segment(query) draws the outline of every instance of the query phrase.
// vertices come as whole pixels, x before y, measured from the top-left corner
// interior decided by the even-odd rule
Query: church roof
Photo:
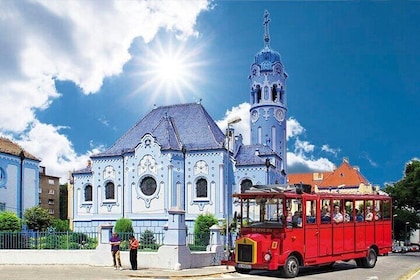
[[[37,160],[35,161],[40,161],[40,160],[25,150],[17,144],[8,139],[4,137],[0,137],[0,152],[2,153],[9,154],[15,156],[20,157],[21,152],[23,152],[24,157],[28,159]]]
[[[258,144],[256,145],[241,145],[238,150],[235,157],[237,166],[244,165],[258,165],[265,164],[265,160],[264,156],[270,156],[275,154],[271,148],[265,145]]]
[[[304,173],[288,174],[288,184],[297,184],[301,183],[306,184],[317,185],[319,189],[325,188],[336,187],[343,185],[343,188],[357,187],[361,184],[369,185],[370,184],[363,175],[362,175],[357,167],[353,167],[349,164],[348,160],[345,159],[339,167],[333,171],[308,173]]]
[[[102,153],[94,155],[93,157],[120,155],[123,153],[133,151],[145,134],[150,133],[161,146],[162,150],[181,150],[183,145],[188,150],[196,150],[219,149],[224,147],[225,136],[220,129],[201,104],[193,103],[156,107],[130,129],[107,150]]]

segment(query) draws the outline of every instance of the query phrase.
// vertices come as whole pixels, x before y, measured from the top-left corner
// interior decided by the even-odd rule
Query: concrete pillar
[[[192,262],[191,257],[191,253],[188,246],[187,247],[186,237],[185,211],[179,208],[170,208],[168,212],[169,214],[168,224],[167,222],[167,228],[164,239],[164,245],[158,249],[158,254],[160,262],[163,268],[175,270],[179,270],[184,269],[191,268]]]
[[[220,265],[222,260],[225,258],[225,255],[223,243],[221,236],[221,232],[222,228],[221,227],[217,225],[213,225],[210,229],[210,235],[209,244],[206,249],[206,251],[214,253],[212,265]]]

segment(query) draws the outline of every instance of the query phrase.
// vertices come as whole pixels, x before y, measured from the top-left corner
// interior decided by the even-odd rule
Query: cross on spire
[[[269,34],[269,21],[270,23],[269,12],[266,10],[265,9],[264,16],[264,22],[263,22],[265,34],[264,35],[265,46],[268,47],[269,47],[269,39],[270,41]]]

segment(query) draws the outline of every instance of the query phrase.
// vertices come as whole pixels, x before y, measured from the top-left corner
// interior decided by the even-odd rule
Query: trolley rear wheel
[[[377,255],[375,250],[371,248],[372,249],[369,249],[367,257],[363,258],[363,263],[362,261],[363,267],[367,268],[371,268],[375,267],[377,260]]]
[[[368,268],[372,268],[375,267],[377,260],[377,255],[375,250],[371,248],[372,249],[369,249],[367,256],[362,258],[355,259],[356,263],[358,267]]]

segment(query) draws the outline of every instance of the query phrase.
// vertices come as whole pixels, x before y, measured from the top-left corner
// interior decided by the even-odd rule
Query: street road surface
[[[0,265],[0,279],[15,280],[58,279],[68,280],[73,279],[97,280],[130,279],[152,279],[156,280],[163,279],[186,279],[190,280],[197,279],[215,280],[220,279],[265,280],[271,280],[278,279],[279,272],[253,271],[248,275],[245,275],[234,272],[232,273],[218,274],[205,277],[199,275],[193,276],[190,275],[183,277],[182,271],[178,276],[165,276],[165,271],[141,269],[139,271],[123,270],[124,271],[113,270],[112,267],[100,267],[76,265]],[[317,279],[330,280],[420,280],[420,272],[410,279],[407,275],[413,275],[413,272],[420,270],[420,253],[407,253],[405,254],[391,254],[386,257],[379,257],[375,268],[371,269],[367,269],[357,268],[354,261],[336,263],[331,269],[321,268],[303,268],[297,280]]]

